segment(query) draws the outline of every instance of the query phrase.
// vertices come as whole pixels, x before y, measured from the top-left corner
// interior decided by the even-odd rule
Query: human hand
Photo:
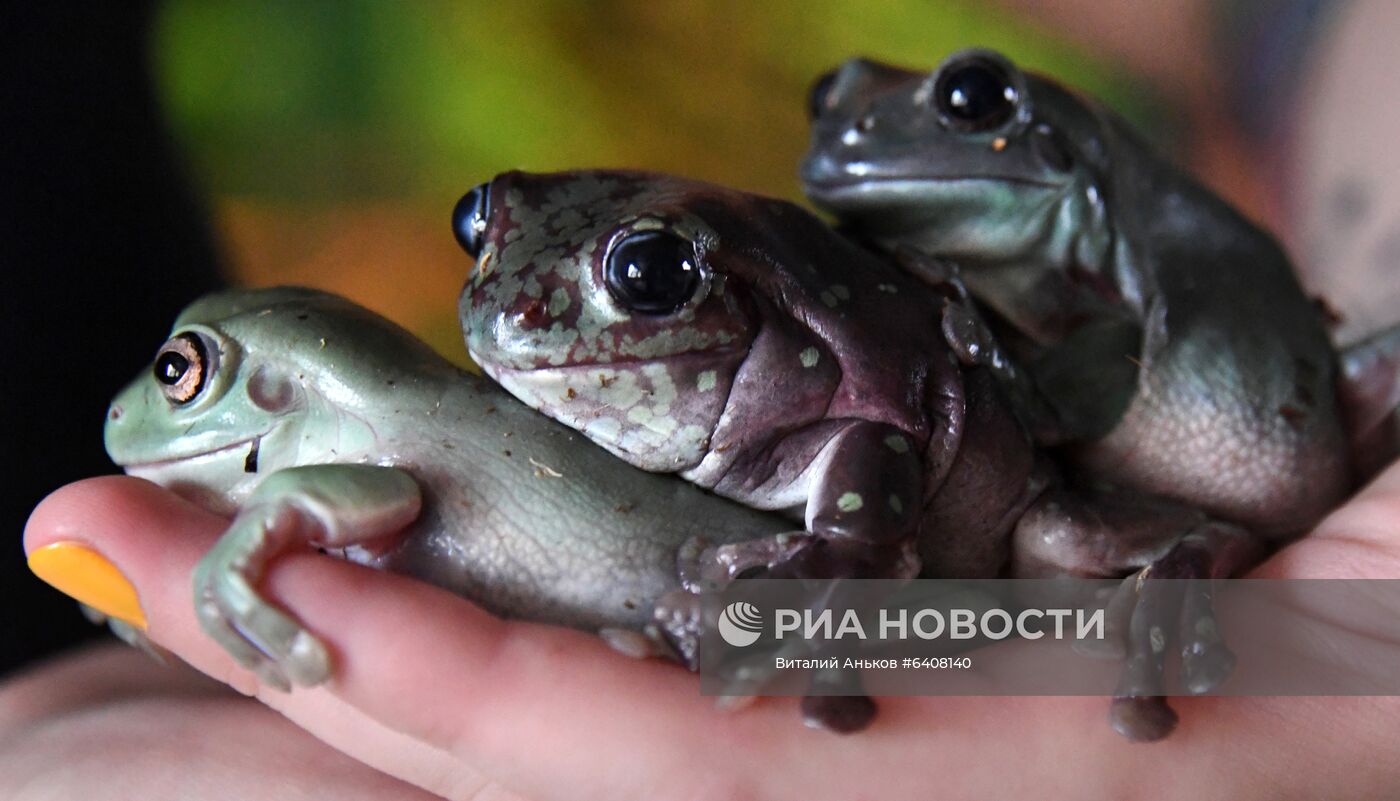
[[[499,620],[465,601],[417,581],[310,554],[289,556],[274,566],[264,589],[334,647],[336,674],[324,687],[285,694],[264,688],[200,632],[190,598],[190,572],[227,523],[146,482],[118,477],[78,482],[55,493],[36,510],[25,533],[28,551],[62,540],[82,542],[106,556],[136,587],[153,639],[206,673],[263,701],[324,741],[371,766],[440,795],[457,798],[503,787],[532,798],[815,798],[964,796],[1169,797],[1391,797],[1400,780],[1393,744],[1400,735],[1400,698],[1188,698],[1174,700],[1182,722],[1169,740],[1148,745],[1126,743],[1105,723],[1106,698],[882,698],[880,715],[868,731],[846,738],[800,727],[794,699],[768,699],[738,712],[724,712],[698,693],[696,677],[672,665],[626,659],[590,635],[557,627]],[[1274,578],[1400,578],[1400,466],[1395,466],[1310,536],[1275,555],[1255,575]]]
[[[432,796],[334,751],[270,709],[248,701],[222,685],[184,666],[160,671],[142,653],[115,643],[102,643],[35,666],[0,683],[0,797],[12,801],[38,801],[42,799],[139,799],[143,801],[238,798],[242,801],[324,797],[354,801],[428,801]]]

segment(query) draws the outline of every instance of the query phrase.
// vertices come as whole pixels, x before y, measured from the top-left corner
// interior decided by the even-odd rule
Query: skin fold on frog
[[[1400,328],[1384,333],[1338,358],[1326,336],[1323,314],[1304,294],[1279,244],[1214,194],[1155,154],[1127,123],[1100,104],[984,49],[955,53],[930,75],[855,58],[816,82],[811,96],[812,144],[801,168],[805,191],[816,204],[835,213],[847,231],[881,247],[952,260],[1008,352],[1024,366],[1055,417],[1054,431],[1040,441],[1061,445],[1064,458],[1091,474],[1186,502],[1278,540],[1307,531],[1359,481],[1395,454],[1395,404],[1400,398]],[[914,273],[927,261],[904,260]]]
[[[293,549],[317,548],[356,562],[414,576],[459,594],[498,614],[607,632],[614,644],[629,645],[625,633],[647,626],[655,599],[678,590],[677,548],[695,536],[739,540],[774,534],[790,524],[702,492],[683,482],[634,470],[570,431],[523,406],[486,380],[459,370],[404,330],[349,301],[310,289],[224,291],[198,300],[182,313],[152,365],[119,394],[109,409],[104,438],[109,455],[131,475],[149,479],[233,520],[195,573],[195,603],[201,625],[229,652],[271,686],[312,685],[327,679],[333,667],[328,647],[257,590],[271,560]]]
[[[463,248],[476,259],[460,305],[468,349],[482,369],[525,403],[573,427],[616,455],[647,470],[677,474],[720,495],[802,520],[800,530],[729,545],[696,543],[681,566],[688,588],[702,588],[756,572],[770,577],[873,577],[1124,576],[1149,566],[1158,578],[1210,578],[1232,570],[1253,556],[1261,544],[1242,530],[1175,503],[1105,486],[1064,487],[1033,445],[1012,401],[1021,382],[952,275],[934,288],[835,233],[807,212],[789,203],[668,176],[618,171],[577,171],[549,175],[506,173],[464,195],[453,216]],[[1110,713],[1114,727],[1137,740],[1166,736],[1176,719],[1160,696],[1163,651],[1145,632],[1178,625],[1190,686],[1204,692],[1228,675],[1231,657],[1203,620],[1212,614],[1199,593],[1184,606],[1161,595],[1169,581],[1127,581],[1132,623],[1124,675]],[[672,642],[687,639],[682,610],[672,619],[664,607],[657,614]]]

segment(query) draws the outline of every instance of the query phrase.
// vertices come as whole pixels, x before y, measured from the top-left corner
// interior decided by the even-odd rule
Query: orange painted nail
[[[111,617],[144,631],[147,627],[147,621],[140,605],[135,588],[117,567],[100,554],[83,544],[75,542],[56,542],[36,550],[28,556],[28,567],[36,576],[65,594]]]

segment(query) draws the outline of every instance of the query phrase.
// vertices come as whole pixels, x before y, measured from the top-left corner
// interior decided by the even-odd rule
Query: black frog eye
[[[630,234],[615,243],[607,255],[604,267],[604,280],[610,294],[623,307],[638,313],[657,315],[670,313],[685,305],[695,294],[701,283],[701,275],[693,244],[685,239],[667,231],[649,230]]]
[[[1021,99],[1021,93],[1012,75],[1012,68],[984,54],[979,53],[953,58],[936,73],[932,98],[941,119],[946,125],[956,130],[972,132],[991,130],[1000,126],[1013,116]]]
[[[176,404],[187,403],[197,397],[205,385],[209,370],[209,366],[205,344],[197,334],[183,333],[173,337],[164,344],[158,353],[153,366],[154,377],[167,399]]]
[[[484,183],[473,188],[459,200],[454,208],[452,219],[454,234],[460,246],[474,258],[479,257],[482,248],[483,238],[487,225],[488,208],[487,203],[489,185]]]

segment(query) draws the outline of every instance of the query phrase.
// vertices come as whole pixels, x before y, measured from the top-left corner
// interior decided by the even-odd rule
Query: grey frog
[[[1389,403],[1375,385],[1395,387],[1397,335],[1366,344],[1341,376],[1319,312],[1301,289],[1279,244],[1218,197],[1156,155],[1124,122],[1103,106],[1037,74],[1022,71],[994,52],[975,50],[956,53],[929,75],[854,59],[819,81],[812,96],[813,138],[801,175],[813,201],[835,212],[849,229],[882,245],[954,260],[973,295],[989,310],[1003,343],[1029,371],[1059,419],[1054,435],[1071,462],[1097,476],[1182,500],[1274,539],[1304,532],[1343,497],[1353,482],[1344,421],[1355,443],[1379,435],[1376,408]]]

